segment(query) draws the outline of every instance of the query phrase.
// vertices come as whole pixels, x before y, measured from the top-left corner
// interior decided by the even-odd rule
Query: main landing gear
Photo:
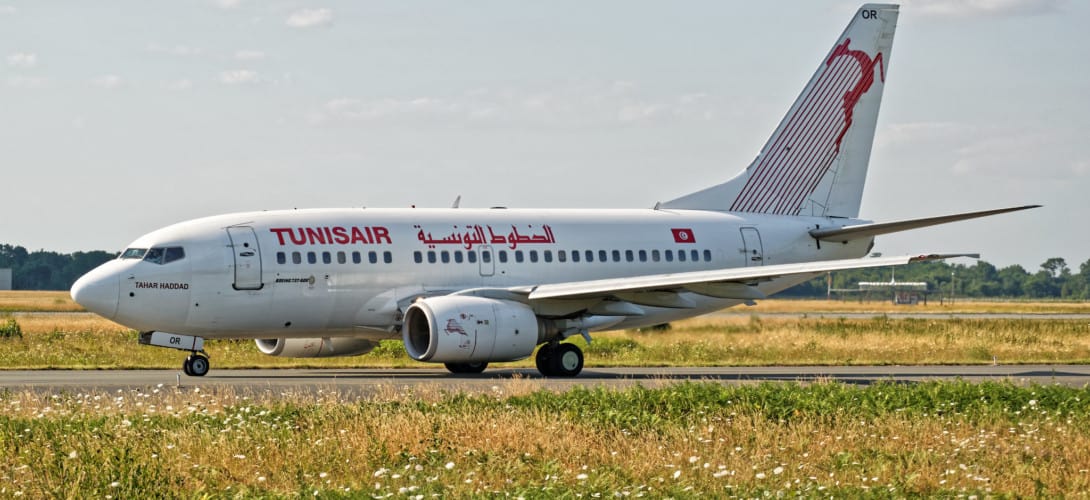
[[[584,365],[584,357],[582,351],[577,345],[569,343],[560,343],[555,341],[541,345],[535,359],[537,368],[542,375],[549,377],[574,377],[580,373]]]

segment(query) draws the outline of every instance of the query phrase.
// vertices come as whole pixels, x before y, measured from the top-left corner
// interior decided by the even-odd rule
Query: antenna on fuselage
[[[453,203],[451,207],[452,209],[456,209],[459,208],[461,199],[461,195],[457,195],[457,196]]]

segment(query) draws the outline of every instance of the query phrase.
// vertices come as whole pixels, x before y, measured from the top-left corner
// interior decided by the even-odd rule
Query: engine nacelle
[[[518,302],[470,296],[440,296],[418,300],[406,310],[402,330],[405,348],[412,358],[419,361],[450,363],[511,361],[525,358],[532,354],[536,346],[545,340],[541,337],[544,328],[530,307]]]
[[[351,356],[365,354],[377,346],[376,342],[364,339],[338,337],[326,338],[300,338],[256,339],[257,348],[264,354],[279,357],[305,358]]]

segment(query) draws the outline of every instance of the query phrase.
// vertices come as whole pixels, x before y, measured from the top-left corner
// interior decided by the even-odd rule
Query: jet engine
[[[409,355],[417,361],[452,363],[463,363],[518,360],[530,356],[538,344],[544,342],[546,328],[529,306],[518,302],[470,296],[437,296],[418,300],[405,311],[402,334],[404,345]]]
[[[378,346],[376,342],[364,339],[337,337],[327,338],[300,338],[256,339],[257,348],[264,354],[279,357],[306,358],[352,356],[366,353]]]

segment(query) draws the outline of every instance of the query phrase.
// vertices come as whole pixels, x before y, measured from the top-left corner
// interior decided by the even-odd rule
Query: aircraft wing
[[[613,296],[625,300],[635,294],[654,292],[670,292],[689,291],[720,298],[759,299],[765,297],[754,285],[760,282],[791,275],[811,274],[848,269],[903,265],[908,263],[959,257],[979,258],[979,254],[931,254],[929,255],[882,257],[838,260],[690,272],[548,284],[529,287],[515,287],[506,291],[522,294],[530,301],[549,299],[577,299]],[[646,297],[667,305],[669,301],[667,297]]]

